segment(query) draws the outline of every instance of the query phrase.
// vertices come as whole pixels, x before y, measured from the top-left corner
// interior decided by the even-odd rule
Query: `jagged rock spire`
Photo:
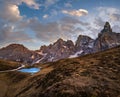
[[[104,28],[101,32],[100,34],[99,32],[98,38],[95,40],[94,45],[94,50],[95,52],[100,51],[106,50],[106,49],[114,47],[118,45],[119,45],[120,41],[119,38],[120,40],[120,34],[113,32],[112,31],[111,27],[109,23],[110,22],[106,22],[104,26]]]
[[[112,32],[111,26],[110,26],[109,22],[106,22],[104,26],[104,30],[103,28],[102,32]]]

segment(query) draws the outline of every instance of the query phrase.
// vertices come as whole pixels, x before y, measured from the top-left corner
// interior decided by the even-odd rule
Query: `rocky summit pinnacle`
[[[118,33],[112,32],[112,29],[109,23],[110,22],[106,22],[104,26],[104,29],[98,34],[98,38],[95,40],[93,49],[95,49],[92,51],[96,52],[101,51],[114,47],[118,45],[120,45],[120,33]]]
[[[112,32],[112,30],[109,22],[106,22],[104,26],[104,29],[100,32]]]

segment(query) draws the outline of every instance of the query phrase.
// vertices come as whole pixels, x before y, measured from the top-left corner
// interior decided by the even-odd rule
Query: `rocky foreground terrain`
[[[96,39],[93,39],[88,36],[83,35],[79,35],[75,43],[74,43],[70,40],[64,41],[63,39],[59,39],[54,43],[47,46],[45,45],[40,47],[40,49],[35,51],[32,51],[23,46],[24,45],[18,44],[12,44],[6,47],[0,49],[0,59],[3,59],[16,61],[26,63],[32,65],[30,64],[39,63],[51,62],[66,58],[71,58],[80,56],[97,52],[106,50],[107,49],[120,45],[120,33],[117,33],[113,32],[111,27],[109,23],[110,22],[106,22],[102,31],[101,31]]]
[[[23,73],[16,71],[12,72],[0,73],[0,97],[120,97],[120,46],[117,47],[109,50],[108,50],[93,54],[86,55],[81,57],[68,59],[59,60],[59,61],[41,64],[34,64],[35,67],[41,67],[41,71],[35,74],[31,75],[32,74]],[[0,65],[4,65],[1,59]],[[6,70],[4,67],[3,70],[5,69]]]

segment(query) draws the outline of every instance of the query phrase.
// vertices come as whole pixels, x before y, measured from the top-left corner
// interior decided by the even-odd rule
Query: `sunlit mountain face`
[[[0,0],[0,48],[9,44],[14,43],[18,43],[23,44],[29,48],[30,49],[36,49],[40,48],[40,46],[44,44],[47,45],[54,42],[58,39],[61,38],[65,40],[67,40],[71,39],[72,41],[76,41],[76,37],[80,35],[86,35],[91,37],[95,40],[98,34],[101,30],[106,21],[110,22],[113,31],[120,33],[120,8],[119,3],[120,5],[120,0]]]

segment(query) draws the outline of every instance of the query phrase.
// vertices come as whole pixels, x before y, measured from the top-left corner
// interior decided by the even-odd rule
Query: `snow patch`
[[[88,47],[91,48],[93,48],[93,43],[89,43]]]
[[[73,55],[70,55],[69,58],[73,58],[78,57],[78,55],[82,53],[84,51],[82,50],[77,52]]]
[[[51,63],[53,61],[54,57],[51,56],[49,60]]]
[[[34,63],[41,63],[39,62],[43,59],[42,58],[38,60]]]
[[[32,54],[31,59],[35,59],[35,56],[33,55]]]
[[[36,52],[40,55],[44,55],[43,56],[47,54],[43,53],[43,51],[39,51],[41,52]]]
[[[44,54],[43,57],[35,62],[33,63],[39,63],[45,58],[47,54]]]
[[[109,45],[113,46],[116,45],[114,46],[119,45],[120,45],[120,43],[116,42],[118,43],[112,43]]]

